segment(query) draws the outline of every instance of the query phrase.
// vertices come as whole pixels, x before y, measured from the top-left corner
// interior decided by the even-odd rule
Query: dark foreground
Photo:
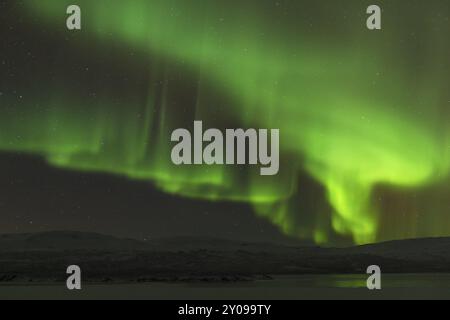
[[[109,284],[87,285],[83,287],[81,291],[68,291],[64,284],[38,285],[28,285],[13,284],[0,286],[0,299],[128,299],[201,300],[239,300],[243,299],[262,300],[279,300],[338,299],[450,299],[450,274],[388,274],[383,276],[382,284],[383,288],[379,291],[371,291],[366,288],[366,275],[314,275],[292,276],[278,276],[271,280],[261,280],[249,282],[219,283],[157,283],[135,284]]]

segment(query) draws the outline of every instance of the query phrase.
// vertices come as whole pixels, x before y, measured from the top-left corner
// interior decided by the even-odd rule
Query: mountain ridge
[[[177,237],[147,241],[107,236],[95,233],[62,231],[37,233],[0,235],[0,283],[16,281],[21,282],[42,282],[65,281],[67,266],[75,264],[82,268],[85,281],[92,282],[219,281],[245,281],[259,279],[269,279],[273,275],[330,274],[366,274],[367,267],[371,265],[379,265],[384,273],[450,273],[450,238],[430,238],[393,241],[376,244],[343,248],[328,248],[313,246],[288,246],[266,243],[256,243],[219,239],[191,237]]]

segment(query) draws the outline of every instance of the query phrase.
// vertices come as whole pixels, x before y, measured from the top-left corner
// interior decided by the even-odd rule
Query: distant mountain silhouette
[[[24,251],[67,250],[111,250],[142,249],[146,247],[145,243],[131,239],[120,239],[115,237],[103,235],[95,233],[76,232],[70,231],[54,231],[52,232],[33,233],[21,234],[8,234],[0,235],[0,252]]]
[[[270,275],[289,274],[365,273],[368,266],[375,264],[380,266],[383,272],[392,273],[450,272],[450,238],[439,238],[404,240],[346,248],[326,248],[311,246],[297,247],[266,243],[254,243],[212,238],[180,237],[142,241],[131,239],[124,239],[92,233],[60,231],[29,234],[18,234],[0,235],[0,282],[63,281],[66,276],[65,271],[68,265],[76,264],[82,268],[85,281],[99,282],[198,281],[231,281],[250,280],[258,278],[269,279]]]
[[[352,252],[365,253],[387,257],[397,258],[401,256],[408,259],[421,260],[432,260],[441,259],[446,260],[450,259],[450,238],[423,238],[419,239],[415,239],[392,241],[376,244],[361,246],[346,250],[350,253]]]
[[[279,244],[256,242],[237,241],[211,237],[195,237],[183,236],[167,238],[157,238],[146,241],[141,241],[133,239],[121,238],[96,233],[67,231],[52,231],[48,232],[17,234],[8,234],[0,235],[0,252],[27,251],[45,251],[49,250],[53,251],[84,250],[104,251],[139,250],[166,251],[185,251],[205,249],[212,250],[228,251],[239,250],[266,251],[281,250],[290,248]]]

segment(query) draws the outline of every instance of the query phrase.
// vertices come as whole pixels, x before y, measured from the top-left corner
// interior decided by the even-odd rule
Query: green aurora
[[[312,238],[319,243],[330,243],[335,235],[350,237],[358,244],[384,240],[380,225],[381,210],[374,200],[374,189],[382,185],[404,190],[439,184],[448,193],[448,177],[450,162],[450,70],[449,1],[378,1],[383,9],[383,31],[368,31],[365,27],[367,1],[313,1],[283,0],[275,1],[137,0],[129,1],[77,0],[83,14],[83,28],[77,36],[80,51],[88,49],[92,38],[135,50],[149,57],[142,65],[150,79],[145,101],[137,97],[124,101],[110,98],[113,93],[107,90],[97,93],[97,103],[86,102],[69,89],[55,82],[45,87],[40,104],[45,104],[45,111],[28,107],[19,118],[14,110],[4,114],[1,121],[0,149],[9,152],[23,152],[44,156],[50,164],[67,169],[110,173],[151,181],[164,192],[214,201],[241,201],[251,203],[256,213],[270,220],[289,235],[301,238]],[[170,161],[170,133],[174,128],[191,126],[194,119],[201,120],[209,127],[243,127],[280,128],[281,172],[276,177],[261,177],[258,169],[223,166],[174,167]],[[171,103],[173,88],[154,84],[168,76],[166,61],[196,75],[193,113],[182,112],[183,105]],[[299,172],[305,172],[323,186],[329,206],[317,207],[313,221],[303,224],[298,220],[302,185],[298,180]],[[25,1],[31,21],[44,23],[65,33],[65,10],[72,0]],[[441,220],[439,232],[427,229],[426,236],[450,235],[450,222]],[[227,101],[222,106],[211,92],[211,88]]]

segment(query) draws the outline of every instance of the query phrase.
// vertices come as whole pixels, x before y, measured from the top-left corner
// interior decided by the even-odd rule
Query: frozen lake
[[[25,284],[21,285],[13,284],[0,286],[0,299],[175,299],[179,300],[196,299],[252,299],[256,300],[273,299],[450,299],[450,274],[389,274],[382,277],[382,291],[369,291],[366,287],[366,275],[312,275],[290,276],[278,276],[271,280],[265,280],[250,282],[222,283],[157,283],[135,284],[98,284],[85,285],[80,292],[68,291],[63,284],[59,285]]]

